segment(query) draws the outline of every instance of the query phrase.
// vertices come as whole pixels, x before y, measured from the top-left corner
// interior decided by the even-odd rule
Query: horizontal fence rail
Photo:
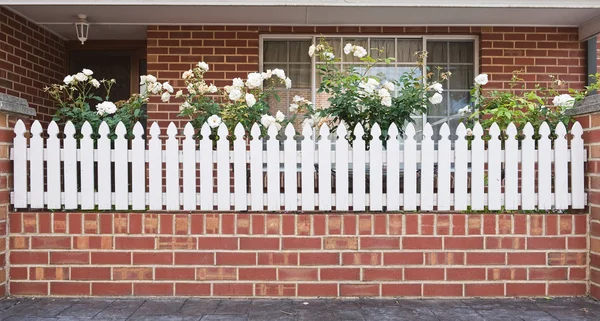
[[[559,210],[584,208],[587,202],[584,187],[584,164],[586,157],[580,124],[575,122],[568,137],[565,125],[559,124],[552,135],[546,122],[539,129],[539,140],[534,140],[534,128],[528,123],[520,134],[512,123],[503,134],[495,123],[486,134],[478,123],[470,132],[460,123],[451,141],[449,125],[440,127],[439,140],[434,140],[432,126],[426,123],[418,138],[413,124],[408,124],[402,135],[395,125],[390,126],[385,142],[380,139],[382,132],[377,123],[370,129],[371,141],[364,141],[364,128],[360,124],[353,130],[354,140],[348,141],[346,127],[340,126],[332,133],[325,123],[316,131],[306,124],[300,137],[290,123],[283,131],[283,139],[278,139],[279,130],[272,124],[263,138],[259,125],[254,124],[247,138],[245,129],[238,123],[233,132],[235,139],[228,141],[229,132],[224,123],[217,128],[218,141],[211,140],[211,130],[206,123],[201,129],[199,139],[190,122],[185,127],[181,138],[173,122],[168,126],[166,139],[161,139],[161,130],[156,122],[149,129],[150,139],[146,142],[142,125],[137,122],[133,130],[134,139],[126,138],[127,129],[120,122],[115,130],[116,138],[111,140],[107,123],[100,124],[97,140],[89,123],[84,123],[78,140],[74,125],[68,121],[61,137],[58,125],[51,121],[44,139],[41,123],[34,121],[27,139],[25,124],[17,121],[11,157],[14,163],[14,190],[10,198],[15,208],[127,210],[280,211],[346,211],[519,210]]]

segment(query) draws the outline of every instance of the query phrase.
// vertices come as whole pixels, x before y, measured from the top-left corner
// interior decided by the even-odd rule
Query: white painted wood
[[[450,193],[451,181],[450,177],[451,163],[451,144],[449,138],[450,132],[448,124],[444,123],[441,127],[439,132],[440,138],[438,145],[438,155],[437,162],[438,166],[437,181],[437,210],[442,211],[446,211],[450,210]]]
[[[98,132],[100,136],[97,141],[98,157],[97,161],[98,165],[98,208],[101,210],[108,210],[112,209],[112,179],[111,144],[111,140],[108,136],[110,133],[110,128],[106,122],[101,122]]]
[[[180,210],[179,197],[180,192],[179,183],[179,168],[178,151],[177,128],[175,124],[172,121],[167,128],[166,152],[166,209],[169,210]]]
[[[335,163],[335,181],[336,203],[336,211],[347,211],[349,207],[348,170],[349,145],[346,137],[348,133],[345,123],[341,123],[336,130],[337,139],[335,145],[336,152],[335,156],[336,158]]]
[[[254,123],[251,129],[251,135],[252,139],[250,142],[250,170],[251,206],[251,211],[261,211],[264,209],[263,196],[263,161],[262,157],[263,145],[262,139],[260,138],[261,132],[259,125]]]
[[[315,148],[315,143],[313,139],[313,132],[311,126],[305,123],[302,130],[303,139],[301,143],[301,191],[302,211],[313,211],[315,208],[314,182],[315,164],[314,156]]]
[[[157,123],[155,121],[150,128],[149,153],[148,163],[149,161],[149,210],[160,210],[163,208],[162,193],[162,149],[160,135],[161,131]]]
[[[296,141],[294,140],[295,130],[292,124],[289,122],[285,129],[286,138],[284,142],[284,191],[285,209],[289,211],[293,211],[297,210],[298,204],[297,181],[297,166],[298,162],[297,160]]]
[[[518,162],[518,142],[516,138],[517,132],[516,126],[512,123],[510,123],[506,130],[507,137],[505,141],[505,164],[504,168],[505,176],[505,186],[504,190],[505,198],[505,210],[514,210],[518,209],[519,203],[519,186],[518,177],[519,173]]]
[[[535,194],[535,169],[537,152],[535,148],[535,142],[533,139],[534,129],[531,123],[527,123],[523,130],[524,139],[521,142],[521,208],[524,210],[534,210],[537,204]]]
[[[551,209],[553,204],[551,191],[552,185],[551,179],[552,177],[551,167],[552,161],[552,157],[551,142],[549,137],[550,133],[550,129],[547,123],[545,121],[540,127],[539,132],[540,138],[538,141],[538,209],[545,210]]]
[[[474,138],[471,144],[471,167],[472,165],[471,174],[471,210],[483,210],[485,206],[485,182],[484,161],[485,151],[484,142],[482,138],[483,130],[480,124],[476,123],[473,129],[473,134]]]
[[[65,126],[64,131],[65,136],[63,144],[64,152],[64,184],[65,196],[64,209],[78,209],[78,197],[77,178],[78,174],[77,167],[77,144],[74,136],[76,131],[72,122],[68,121]]]
[[[208,124],[204,123],[201,128],[201,138],[199,146],[200,155],[199,163],[200,161],[200,209],[206,211],[213,211],[213,143],[210,138],[211,130]]]
[[[332,197],[331,192],[331,147],[330,132],[327,124],[325,122],[320,128],[319,133],[318,148],[319,158],[318,165],[319,163],[318,183],[319,205],[319,211],[327,210],[325,211],[331,210],[332,203],[331,201]]]
[[[60,149],[60,141],[57,135],[59,134],[59,129],[56,122],[52,121],[48,126],[47,153],[47,199],[46,201],[48,209],[61,209],[61,172]]]
[[[132,141],[132,183],[131,181],[132,189],[132,210],[146,210],[146,183],[145,148],[145,141],[143,138],[144,130],[142,125],[140,122],[136,122],[133,129],[133,133],[134,137]]]
[[[369,153],[370,163],[369,171],[370,191],[369,195],[370,197],[370,205],[369,207],[371,211],[381,211],[383,208],[383,182],[382,184],[383,167],[382,142],[380,138],[381,134],[381,130],[378,124],[374,124],[371,130],[372,139],[370,143]]]
[[[568,160],[569,154],[567,144],[566,136],[567,131],[563,123],[559,122],[555,130],[556,138],[554,142],[554,155],[555,163],[554,182],[555,208],[558,210],[568,209],[569,205],[568,174]]]
[[[432,124],[426,123],[423,129],[423,138],[421,146],[421,187],[420,194],[421,198],[420,209],[423,211],[429,211],[433,210],[434,200],[434,144],[432,139],[433,131]]]
[[[462,122],[460,123],[457,128],[456,132],[457,138],[454,145],[455,150],[454,163],[454,173],[453,177],[454,187],[454,210],[459,211],[467,210],[468,206],[468,152],[467,130]]]
[[[226,211],[230,210],[230,172],[229,149],[228,130],[225,124],[222,122],[217,131],[218,135],[217,148],[217,208],[221,211]]]
[[[275,124],[271,124],[267,130],[268,134],[268,138],[266,143],[267,153],[267,157],[266,161],[267,165],[267,208],[271,211],[280,210],[280,198],[279,159],[279,142],[277,138],[278,131]]]
[[[116,125],[115,133],[117,137],[115,141],[115,151],[114,155],[115,159],[115,210],[125,210],[129,209],[129,189],[128,158],[128,141],[125,137],[127,131],[125,126],[121,121]]]
[[[399,186],[400,182],[399,178],[400,170],[400,155],[399,132],[395,123],[392,123],[388,130],[388,137],[386,149],[387,157],[386,169],[387,203],[387,211],[398,211],[400,208],[400,190]]]
[[[365,195],[366,191],[365,184],[366,180],[365,176],[366,158],[364,135],[364,130],[362,125],[359,122],[355,127],[353,133],[355,137],[353,143],[352,149],[353,153],[352,175],[353,189],[352,187],[353,195],[353,206],[352,204],[353,211],[365,211],[366,205],[366,199]]]
[[[417,168],[416,163],[416,155],[417,153],[415,135],[415,129],[413,124],[409,123],[405,129],[404,150],[404,169],[403,173],[404,177],[403,187],[404,191],[403,209],[406,211],[414,211],[417,207],[417,187],[416,172]]]
[[[196,197],[197,193],[196,184],[196,143],[194,137],[195,131],[192,124],[188,122],[184,128],[183,153],[183,209],[189,211],[196,210]]]
[[[13,204],[16,209],[26,208],[28,207],[27,192],[27,138],[25,137],[26,129],[25,125],[22,120],[18,119],[15,125],[14,132],[16,136],[13,139],[13,192],[14,190]]]
[[[44,140],[41,136],[43,130],[40,122],[36,120],[31,127],[30,150],[29,149],[30,161],[30,169],[29,173],[30,181],[30,208],[44,208],[44,174],[43,165]]]
[[[502,208],[501,187],[502,182],[501,177],[502,173],[501,150],[500,130],[497,124],[493,123],[489,131],[490,139],[488,142],[488,164],[487,168],[488,172],[487,182],[488,188],[488,210],[499,210]]]
[[[582,138],[583,130],[579,122],[575,122],[571,130],[572,136],[570,150],[571,148],[571,179],[572,209],[581,209],[585,208],[585,178],[584,167],[585,157],[584,142]]]
[[[233,159],[234,165],[234,193],[235,210],[240,211],[246,211],[248,207],[247,204],[247,174],[246,151],[245,129],[241,123],[238,123],[235,128],[234,133],[235,137],[234,146],[234,155]]]
[[[94,168],[94,142],[91,136],[93,132],[92,128],[89,122],[86,121],[82,126],[81,131],[82,137],[80,140],[80,168],[81,200],[80,205],[81,209],[86,210],[94,209],[95,205]]]

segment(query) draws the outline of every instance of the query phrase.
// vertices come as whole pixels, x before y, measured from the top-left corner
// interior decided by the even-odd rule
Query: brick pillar
[[[588,207],[590,215],[589,228],[589,244],[590,248],[589,275],[589,295],[600,300],[600,93],[586,98],[581,104],[569,111],[581,124],[584,129],[584,140],[586,149],[588,154],[586,172],[586,191],[588,194]]]
[[[15,122],[21,118],[28,126],[32,116],[36,114],[35,110],[29,107],[26,100],[12,96],[0,93],[0,297],[7,295],[7,279],[8,275],[7,270],[7,238],[7,215],[10,209],[10,192],[12,188],[12,165],[9,154],[14,135],[13,130]]]

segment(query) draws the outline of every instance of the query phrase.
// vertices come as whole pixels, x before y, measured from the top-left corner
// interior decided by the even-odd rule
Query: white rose
[[[83,74],[87,76],[89,76],[93,75],[93,71],[89,69],[84,68],[82,71]]]
[[[261,124],[266,128],[267,128],[276,121],[274,117],[269,115],[265,115],[267,114],[261,116]]]
[[[470,113],[471,111],[471,106],[469,105],[467,105],[462,108],[458,110],[458,114],[464,116]]]
[[[271,70],[267,70],[266,72],[262,72],[261,75],[261,76],[264,80],[269,79],[273,76],[271,75],[273,75]]]
[[[242,88],[244,87],[244,83],[242,79],[240,78],[234,78],[232,81],[232,86],[236,88]]]
[[[475,83],[478,85],[486,85],[488,82],[488,75],[484,73],[482,74],[481,74],[476,77],[475,78]]]
[[[436,92],[434,95],[429,98],[429,100],[433,105],[438,104],[442,102],[443,100],[443,96],[439,93]]]
[[[473,136],[472,128],[471,130],[469,127],[466,131],[466,136]]]
[[[392,103],[392,101],[391,96],[384,96],[386,97],[382,97],[381,102],[382,105],[387,107],[391,107]]]
[[[384,88],[388,89],[388,91],[394,91],[395,89],[395,84],[392,82],[386,81],[385,83],[384,81],[384,85],[383,83]]]
[[[183,96],[183,92],[184,91],[181,90],[177,91],[175,97],[178,98],[182,97]]]
[[[207,122],[211,128],[216,128],[220,126],[222,122],[221,118],[217,115],[211,115],[207,120]]]
[[[154,82],[148,87],[151,88],[151,92],[154,94],[158,94],[162,89],[162,84],[158,82]]]
[[[290,89],[292,86],[292,82],[290,78],[286,78],[285,81],[285,85],[286,89]]]
[[[575,101],[573,97],[568,94],[562,94],[553,98],[553,105],[559,107],[571,107],[574,105]]]
[[[313,56],[315,52],[316,48],[314,44],[312,44],[309,48],[308,54],[310,57],[314,57]]]
[[[355,46],[354,49],[354,56],[360,58],[361,58],[367,55],[367,53],[366,49],[360,46]]]
[[[117,108],[115,104],[109,101],[104,101],[106,102],[99,103],[96,107],[97,111],[98,109],[98,114],[102,115],[105,113],[110,114],[114,114],[117,110]]]
[[[197,67],[203,71],[205,72],[209,70],[209,65],[207,63],[203,62],[198,62]]]
[[[330,52],[326,52],[325,54],[324,52],[324,55],[327,59],[332,60],[336,57],[335,56],[334,54]]]
[[[354,51],[354,46],[350,43],[349,43],[345,45],[344,49],[344,53],[347,55]]]
[[[242,94],[241,90],[237,88],[233,88],[230,92],[229,95],[229,99],[233,101],[236,101],[240,99],[242,95]]]
[[[142,85],[146,84],[147,80],[147,76],[146,75],[142,75],[141,77],[140,75],[140,85]]]
[[[292,112],[296,112],[299,107],[299,105],[295,103],[291,103],[293,104],[290,104],[289,111]]]
[[[183,72],[182,76],[183,77],[181,78],[186,80],[192,78],[193,74],[193,72],[190,68],[190,70]]]
[[[93,79],[89,82],[91,83],[93,87],[98,88],[100,87],[100,82],[98,80],[94,79]]]
[[[298,95],[295,95],[292,100],[295,103],[303,102],[305,99],[302,97]]]
[[[275,119],[279,122],[281,122],[285,120],[285,115],[280,111],[279,110],[276,114]]]
[[[279,78],[283,80],[287,79],[286,78],[286,76],[284,70],[277,68],[275,69],[271,72]]]
[[[173,93],[174,89],[173,88],[168,82],[164,82],[162,86],[162,88],[166,90],[170,93]]]
[[[428,90],[431,90],[436,91],[436,92],[441,94],[443,91],[443,85],[441,83],[435,82],[428,87]]]
[[[161,101],[167,103],[165,102],[169,102],[170,98],[170,96],[169,92],[165,91],[161,96]]]
[[[315,123],[315,122],[312,118],[309,118],[305,119],[302,123],[303,128],[305,124],[307,124],[311,127],[314,127]]]
[[[258,88],[262,86],[263,79],[261,74],[254,72],[256,73],[252,73],[248,74],[248,78],[246,82],[246,86],[251,89],[256,88]]]
[[[391,96],[388,90],[384,88],[380,88],[378,92],[378,96],[382,98],[385,97],[389,97]]]
[[[67,85],[72,83],[74,79],[73,76],[69,75],[67,75],[63,80],[64,83],[67,84]]]
[[[208,87],[208,91],[211,93],[215,93],[219,90],[218,89],[214,84],[212,84]]]
[[[196,94],[196,90],[193,84],[189,84],[187,87],[188,92],[191,94]]]
[[[256,103],[256,99],[254,95],[249,93],[248,92],[245,96],[246,103],[248,107],[251,107],[255,105]]]
[[[187,101],[185,102],[184,103],[180,105],[179,110],[181,112],[187,109],[192,107]]]
[[[148,74],[150,75],[146,75],[146,81],[148,82],[152,82],[152,83],[157,81],[157,78],[155,76]]]
[[[83,82],[87,80],[88,78],[89,77],[84,74],[84,73],[81,72],[74,75],[75,80],[80,81],[78,82]]]

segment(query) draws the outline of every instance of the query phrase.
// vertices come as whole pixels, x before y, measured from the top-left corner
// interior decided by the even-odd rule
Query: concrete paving
[[[555,321],[600,320],[600,302],[585,298],[523,299],[477,299],[455,300],[379,300],[373,299],[339,300],[324,299],[320,300],[277,300],[177,299],[136,299],[16,298],[0,299],[0,321],[56,321],[95,320],[120,321],[124,320],[165,321],[285,321],[334,320],[338,321],[445,320],[452,321],[475,320],[488,320]]]

